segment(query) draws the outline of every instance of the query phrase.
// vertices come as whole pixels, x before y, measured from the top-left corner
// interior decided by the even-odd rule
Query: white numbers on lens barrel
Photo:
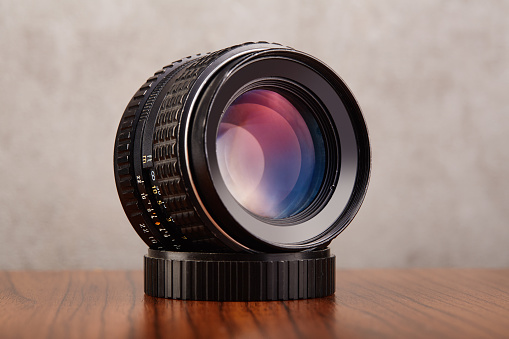
[[[142,230],[144,233],[148,233],[149,231],[146,226],[146,225],[142,223],[143,224],[139,224],[139,226]]]

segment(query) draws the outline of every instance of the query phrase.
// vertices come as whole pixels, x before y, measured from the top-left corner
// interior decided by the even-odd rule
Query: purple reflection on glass
[[[240,95],[225,112],[219,125],[216,143],[220,173],[228,189],[237,202],[252,213],[264,217],[277,219],[289,217],[303,210],[312,199],[302,196],[310,194],[316,195],[316,190],[311,189],[314,181],[321,181],[322,171],[315,171],[315,148],[310,130],[301,114],[293,104],[279,93],[264,89],[255,89]],[[317,175],[321,178],[313,178]]]

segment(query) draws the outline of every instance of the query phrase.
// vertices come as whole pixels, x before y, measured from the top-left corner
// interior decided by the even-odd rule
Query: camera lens
[[[254,214],[264,218],[282,219],[292,216],[303,210],[314,200],[323,180],[325,165],[325,154],[323,138],[316,122],[311,112],[302,102],[269,89],[255,89],[246,92],[237,97],[226,110],[220,122],[217,137],[217,154],[220,172],[227,188],[239,204]]]
[[[122,205],[133,227],[150,248],[157,250],[206,252],[283,252],[322,249],[350,223],[360,207],[367,188],[370,169],[370,152],[367,130],[360,110],[353,96],[341,79],[326,65],[312,56],[281,45],[261,42],[233,46],[216,52],[188,57],[170,64],[150,77],[130,101],[120,122],[115,144],[114,165],[117,188]]]

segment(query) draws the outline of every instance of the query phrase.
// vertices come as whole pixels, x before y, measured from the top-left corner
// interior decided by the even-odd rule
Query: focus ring
[[[175,74],[168,84],[169,89],[157,110],[156,123],[153,138],[153,167],[156,179],[154,183],[160,190],[163,202],[161,206],[166,216],[165,220],[169,218],[181,229],[179,231],[198,249],[202,250],[226,248],[206,227],[198,216],[190,200],[183,183],[178,149],[179,139],[179,128],[183,113],[183,107],[191,88],[198,77],[206,67],[225,50],[206,55],[190,62]]]
[[[329,249],[303,253],[290,253],[268,254],[259,255],[247,254],[243,255],[176,252],[150,250],[145,257],[144,273],[145,277],[145,293],[149,296],[188,300],[231,301],[252,301],[302,299],[322,297],[333,294],[335,290],[335,256],[331,255]]]

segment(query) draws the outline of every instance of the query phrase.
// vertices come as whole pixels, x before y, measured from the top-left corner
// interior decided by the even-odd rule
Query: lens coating
[[[216,142],[217,155],[220,172],[227,188],[240,205],[252,213],[261,217],[276,219],[288,218],[304,210],[315,199],[323,180],[325,168],[325,152],[322,134],[309,108],[296,95],[283,95],[282,92],[266,89],[252,89],[238,96],[224,113],[219,124]]]

